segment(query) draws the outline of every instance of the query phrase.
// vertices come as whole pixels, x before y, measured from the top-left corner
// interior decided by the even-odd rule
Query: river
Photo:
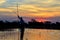
[[[25,29],[24,36],[24,38],[22,39],[27,40],[60,40],[60,30],[54,30],[42,29]],[[0,31],[0,40],[20,40],[20,30],[18,29],[14,29],[11,31]]]

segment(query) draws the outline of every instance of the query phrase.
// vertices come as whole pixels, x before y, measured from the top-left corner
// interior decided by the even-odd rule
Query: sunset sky
[[[39,21],[41,20],[39,19],[44,20],[48,20],[53,22],[60,21],[60,0],[0,0],[0,20],[17,20],[16,12],[17,10],[16,9],[17,3],[18,1],[19,9],[19,15],[23,17],[27,20],[31,20],[29,19],[33,18]]]

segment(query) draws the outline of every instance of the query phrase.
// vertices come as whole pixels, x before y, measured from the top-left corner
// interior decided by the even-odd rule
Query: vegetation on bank
[[[21,27],[28,28],[32,28],[41,29],[39,28],[44,29],[60,29],[60,22],[53,23],[49,21],[42,22],[38,22],[34,20],[31,21],[27,23],[20,21],[22,22],[18,21],[14,21],[12,22],[6,21],[4,22],[0,20],[0,31],[1,29],[5,29],[16,28],[23,28]]]

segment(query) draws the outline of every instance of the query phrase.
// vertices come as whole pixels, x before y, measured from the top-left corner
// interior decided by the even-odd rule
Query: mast
[[[23,19],[21,19],[23,18],[19,16],[18,4],[17,2],[17,16],[20,21],[21,25],[20,23],[21,27],[20,25],[21,28],[19,28],[20,33],[21,31],[20,40],[23,40],[24,34],[24,30],[25,32],[24,28],[25,30],[24,25],[25,23]],[[18,38],[18,40],[19,40],[19,39]]]
[[[19,13],[18,6],[18,1],[17,3],[17,10],[16,11],[17,17],[19,17]],[[18,31],[18,40],[20,40],[20,35]],[[20,32],[20,29],[19,30]]]
[[[19,15],[18,4],[17,2],[17,12],[16,13],[18,17]]]

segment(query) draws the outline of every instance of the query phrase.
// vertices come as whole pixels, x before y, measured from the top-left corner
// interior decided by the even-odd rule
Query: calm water
[[[52,30],[40,29],[25,29],[24,36],[24,40],[60,40],[60,30]],[[20,38],[19,34],[20,35],[19,29],[13,29],[13,31],[3,31],[5,32],[0,31],[0,40],[19,40]]]

